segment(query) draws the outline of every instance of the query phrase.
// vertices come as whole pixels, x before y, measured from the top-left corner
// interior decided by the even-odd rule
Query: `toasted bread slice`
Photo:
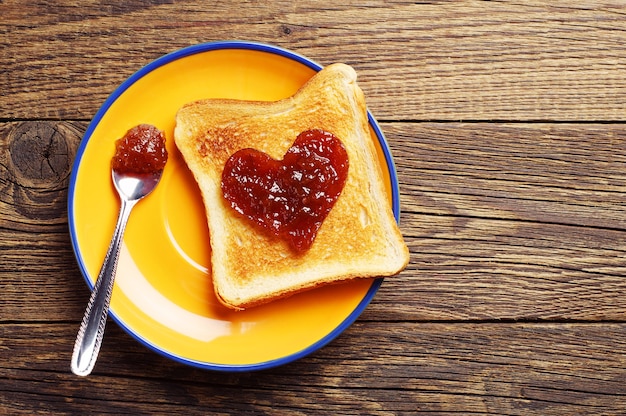
[[[243,309],[325,284],[359,278],[395,275],[408,264],[409,253],[393,216],[374,145],[370,133],[364,96],[357,84],[355,71],[345,64],[333,64],[318,72],[292,97],[273,102],[209,99],[186,104],[177,113],[174,140],[198,183],[206,209],[212,254],[212,276],[216,295],[224,305],[234,309]],[[310,129],[321,129],[332,133],[342,141],[349,156],[349,172],[343,191],[321,226],[310,250],[300,254],[295,253],[286,242],[264,230],[230,207],[222,195],[221,176],[226,161],[236,151],[245,148],[255,148],[280,161],[300,133]]]

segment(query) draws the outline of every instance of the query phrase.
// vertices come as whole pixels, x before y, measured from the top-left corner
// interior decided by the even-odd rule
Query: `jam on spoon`
[[[132,128],[120,139],[116,140],[116,152],[112,160],[112,169],[120,173],[130,174],[133,173],[153,173],[162,171],[166,163],[168,155],[165,145],[165,134],[153,126],[147,124],[143,124]]]
[[[272,234],[284,239],[298,254],[310,248],[324,220],[334,205],[343,189],[347,176],[349,163],[346,149],[340,140],[330,132],[315,129],[301,132],[282,160],[277,160],[258,150],[248,148],[237,151],[228,159],[223,170],[221,187],[224,197],[232,208]]]
[[[90,374],[94,367],[103,338],[123,234],[132,209],[137,202],[152,192],[158,183],[167,160],[164,134],[155,127],[148,125],[140,125],[128,131],[124,137],[116,142],[116,152],[111,163],[113,183],[121,201],[121,206],[113,236],[96,281],[77,336],[71,361],[71,369],[74,374],[84,376]]]

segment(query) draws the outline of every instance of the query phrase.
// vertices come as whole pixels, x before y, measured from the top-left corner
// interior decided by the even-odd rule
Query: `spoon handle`
[[[74,374],[81,376],[86,376],[90,374],[94,367],[103,338],[116,271],[123,234],[131,211],[137,201],[122,199],[120,210],[113,236],[106,254],[104,261],[93,289],[75,343],[71,363],[71,369]]]

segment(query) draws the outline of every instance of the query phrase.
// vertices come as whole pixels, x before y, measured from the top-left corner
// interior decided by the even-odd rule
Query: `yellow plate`
[[[130,334],[155,351],[180,362],[214,370],[243,371],[273,367],[298,359],[325,345],[347,328],[360,314],[374,296],[382,280],[365,280],[317,289],[242,312],[234,312],[222,306],[214,296],[209,273],[210,261],[209,237],[202,201],[196,184],[174,144],[173,135],[176,111],[185,103],[204,98],[229,98],[272,101],[290,96],[322,66],[294,53],[271,45],[246,42],[217,42],[197,45],[163,56],[140,70],[123,83],[105,102],[90,124],[80,145],[72,173],[68,204],[70,233],[77,260],[88,285],[92,288],[111,237],[120,204],[111,183],[110,162],[115,147],[114,142],[130,128],[141,123],[151,124],[165,131],[169,158],[160,184],[152,194],[136,206],[126,229],[111,304],[111,317]],[[369,114],[372,138],[377,145],[381,165],[386,173],[390,201],[397,219],[399,210],[397,179],[389,150],[375,119]]]

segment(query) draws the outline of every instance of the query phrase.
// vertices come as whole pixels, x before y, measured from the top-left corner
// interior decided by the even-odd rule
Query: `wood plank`
[[[0,119],[52,118],[57,119],[90,119],[107,96],[126,78],[153,59],[179,48],[211,40],[240,39],[271,43],[305,55],[323,64],[340,61],[356,67],[371,110],[380,120],[625,120],[626,84],[626,32],[622,29],[626,4],[608,1],[591,1],[583,7],[535,0],[521,3],[472,1],[419,3],[400,1],[343,2],[319,1],[314,3],[268,2],[261,4],[243,1],[207,5],[189,1],[165,2],[126,2],[118,6],[63,0],[51,4],[28,1],[3,1],[0,28],[0,92]]]
[[[87,123],[57,122],[16,122],[0,124],[0,257],[0,291],[3,295],[0,304],[0,320],[55,320],[72,319],[81,315],[80,298],[84,304],[88,298],[87,285],[81,285],[81,278],[73,253],[68,230],[67,207],[67,195],[70,172],[78,145]]]
[[[622,191],[626,187],[624,141],[626,129],[623,125],[408,123],[382,123],[395,156],[402,194],[401,227],[411,251],[411,265],[399,276],[387,279],[362,319],[386,321],[481,320],[626,320],[626,267],[623,262],[626,252],[626,226]],[[72,159],[86,123],[49,122],[27,123],[0,123],[0,206],[0,247],[3,261],[0,267],[0,316],[4,320],[16,319],[22,322],[79,321],[88,295],[73,255],[68,233],[66,206],[69,164],[58,161]],[[40,154],[38,162],[55,160],[55,170],[30,171],[14,161],[35,154],[31,147],[14,145],[25,133],[47,137],[47,143],[58,143]]]
[[[522,222],[549,223],[621,230],[626,229],[626,209],[623,205],[626,182],[624,171],[626,164],[626,125],[580,124],[427,123],[416,124],[400,123],[384,123],[384,130],[391,142],[404,193],[408,195],[404,200],[407,211],[458,217],[474,217],[511,220]]]
[[[413,256],[409,268],[397,278],[388,278],[372,306],[376,312],[372,319],[385,319],[390,304],[394,317],[401,319],[520,319],[623,319],[626,302],[624,295],[626,218],[625,205],[626,128],[620,125],[520,124],[481,123],[477,124],[392,123],[383,125],[395,157],[400,181],[402,214],[401,225]],[[403,301],[407,292],[411,293],[411,302]]]
[[[93,377],[79,379],[67,370],[76,325],[60,324],[0,325],[1,341],[0,407],[7,414],[33,414],[39,411],[58,414],[85,414],[102,413],[121,414],[168,413],[205,414],[216,409],[225,414],[363,414],[386,415],[446,413],[453,414],[510,415],[619,414],[625,407],[626,324],[443,324],[358,322],[331,344],[310,356],[291,364],[262,372],[222,374],[186,367],[146,350],[113,325],[109,328]],[[152,403],[142,397],[159,398]]]

